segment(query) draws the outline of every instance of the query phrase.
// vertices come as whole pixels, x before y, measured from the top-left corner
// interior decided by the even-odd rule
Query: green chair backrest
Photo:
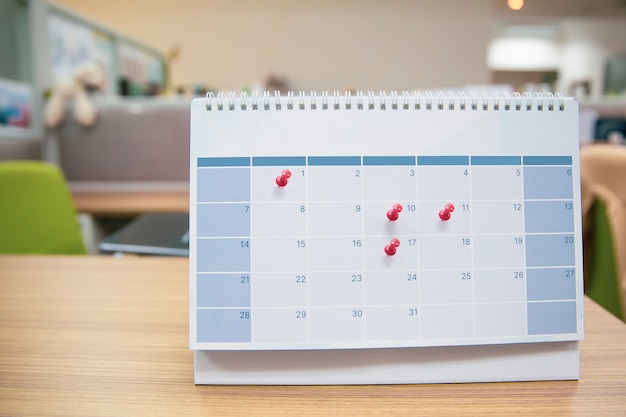
[[[60,169],[53,165],[42,161],[0,161],[0,253],[9,254],[85,254],[86,250],[70,192],[65,179]]]
[[[585,293],[592,299],[621,320],[626,322],[626,317],[624,317],[621,293],[620,279],[613,240],[613,234],[605,202],[597,199],[592,207],[591,217],[593,222],[592,235],[588,237],[593,244],[585,247]]]

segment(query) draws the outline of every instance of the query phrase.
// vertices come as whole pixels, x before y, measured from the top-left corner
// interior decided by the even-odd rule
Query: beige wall
[[[492,36],[493,0],[238,0],[112,0],[104,1],[82,0],[53,0],[58,4],[133,38],[153,46],[164,52],[176,44],[181,45],[180,59],[173,64],[172,77],[175,85],[191,85],[198,82],[220,90],[238,90],[264,80],[269,73],[287,77],[292,90],[342,90],[352,87],[362,90],[392,90],[461,87],[466,84],[481,84],[489,81],[486,59],[487,46]]]

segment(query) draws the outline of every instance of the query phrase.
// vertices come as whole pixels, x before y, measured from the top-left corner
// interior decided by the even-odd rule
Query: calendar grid
[[[277,347],[302,348],[323,343],[341,347],[377,347],[399,339],[404,346],[429,345],[434,339],[444,344],[461,344],[477,339],[521,342],[531,340],[569,340],[577,335],[575,311],[578,302],[569,282],[560,279],[576,277],[573,259],[573,215],[571,195],[541,195],[487,196],[492,189],[476,195],[473,185],[479,169],[485,176],[516,166],[526,190],[526,172],[532,173],[530,181],[551,177],[557,191],[567,182],[571,190],[571,157],[490,157],[453,155],[380,157],[373,156],[198,158],[197,240],[197,343],[207,348],[251,348],[269,345]],[[548,313],[566,316],[562,333],[536,324]],[[497,311],[516,321],[506,333],[486,319]],[[543,247],[562,238],[558,257],[546,262]],[[400,201],[405,206],[398,221],[385,219],[385,211]],[[450,220],[437,219],[437,209],[450,202],[457,206]],[[275,185],[274,177],[289,166],[293,175],[286,186]],[[392,237],[402,241],[395,255],[384,254],[383,248]],[[510,206],[511,214],[494,218],[494,212]],[[485,219],[502,222],[503,229],[485,223]],[[537,212],[548,213],[548,221],[532,215]],[[555,295],[541,300],[541,291]],[[357,194],[350,190],[350,184],[358,184]],[[523,288],[513,281],[519,274]],[[489,250],[502,255],[485,257]],[[468,279],[468,289],[457,280]],[[403,184],[415,184],[410,193]],[[218,300],[211,292],[227,296]]]

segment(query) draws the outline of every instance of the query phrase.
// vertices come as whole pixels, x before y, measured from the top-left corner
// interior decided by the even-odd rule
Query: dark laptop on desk
[[[178,256],[189,256],[189,213],[150,213],[141,215],[102,241],[99,245],[99,249],[105,252],[128,253],[151,255]]]

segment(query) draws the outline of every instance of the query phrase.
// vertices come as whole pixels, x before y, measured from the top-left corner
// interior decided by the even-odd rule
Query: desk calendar
[[[578,342],[584,335],[577,103],[569,98],[545,96],[476,97],[383,93],[364,96],[315,95],[209,96],[191,102],[190,236],[190,348],[195,351],[196,383],[264,383],[279,384],[455,382],[578,378]]]

